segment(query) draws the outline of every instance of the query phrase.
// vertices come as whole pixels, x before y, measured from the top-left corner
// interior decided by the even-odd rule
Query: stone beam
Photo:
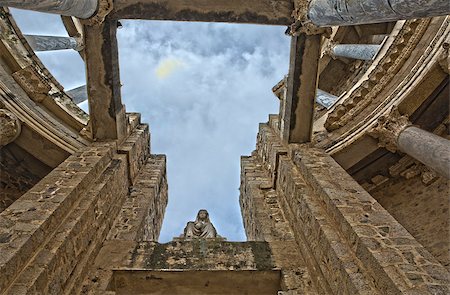
[[[123,139],[126,133],[126,119],[124,107],[121,102],[118,51],[118,46],[116,37],[117,21],[106,19],[103,23],[86,24],[84,28],[85,59],[87,78],[87,87],[89,107],[90,121],[94,140],[119,140]]]
[[[281,131],[283,140],[288,143],[302,143],[309,142],[311,139],[315,100],[318,81],[318,66],[321,49],[321,35],[307,35],[302,33],[298,36],[293,36],[291,42],[290,63],[287,84],[286,98],[283,103],[284,104],[282,116]]]
[[[315,25],[323,27],[332,26],[339,26],[376,23],[389,22],[393,21],[440,16],[444,16],[450,14],[450,6],[448,0],[311,0],[308,11],[308,17]]]
[[[78,17],[79,18],[86,19],[92,17],[95,13],[98,7],[99,0],[25,0],[0,0],[0,6],[5,6],[23,9],[49,13],[53,13],[62,15]]]
[[[118,19],[138,19],[161,20],[186,21],[221,22],[262,24],[275,25],[288,25],[292,23],[292,19],[291,15],[293,8],[292,1],[288,0],[279,0],[277,1],[267,0],[176,0],[115,0],[113,16]]]
[[[407,116],[401,115],[395,106],[389,115],[379,118],[377,126],[369,134],[379,140],[379,146],[387,149],[392,152],[399,150],[414,158],[433,170],[450,180],[450,140],[436,135],[412,125]]]
[[[49,36],[35,35],[23,35],[31,47],[35,51],[48,51],[59,50],[72,49],[80,52],[83,48],[82,42],[76,38],[70,37]]]

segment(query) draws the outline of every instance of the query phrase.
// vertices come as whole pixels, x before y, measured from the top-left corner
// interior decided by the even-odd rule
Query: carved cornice
[[[339,105],[329,114],[324,126],[330,132],[340,128],[345,125],[367,108],[367,106],[378,100],[377,96],[395,76],[408,59],[420,40],[423,34],[427,28],[430,21],[428,18],[421,20],[414,20],[406,22],[404,27],[375,70],[370,73],[366,81],[362,82],[343,103]]]
[[[397,152],[397,142],[399,134],[407,127],[412,125],[407,116],[400,114],[397,107],[393,107],[389,115],[380,117],[377,124],[373,130],[368,133],[373,137],[379,140],[378,146],[383,147],[392,152]]]
[[[5,109],[0,109],[0,147],[8,144],[12,142],[20,135],[21,131],[21,124],[18,118],[14,114],[9,111]]]

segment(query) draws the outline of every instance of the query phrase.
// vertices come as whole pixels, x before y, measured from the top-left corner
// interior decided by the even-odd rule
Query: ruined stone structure
[[[69,38],[23,35],[5,6],[0,12],[0,294],[377,294],[450,294],[450,247],[449,188],[450,166],[449,117],[450,6],[443,0],[348,1],[344,0],[222,0],[218,1],[196,0],[54,0],[36,1],[0,0],[0,5],[61,14]],[[280,112],[259,127],[255,152],[241,158],[240,203],[248,242],[228,242],[221,238],[177,239],[164,245],[157,242],[168,197],[164,155],[151,155],[149,126],[141,122],[139,113],[126,113],[121,101],[116,32],[118,18],[249,23],[289,26],[287,32],[292,36],[289,73],[272,90],[280,102]],[[39,60],[33,50],[77,50],[86,63],[87,86],[66,92]],[[76,106],[87,95],[90,117]]]

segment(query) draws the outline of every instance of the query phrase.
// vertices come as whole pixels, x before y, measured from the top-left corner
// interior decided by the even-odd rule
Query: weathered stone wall
[[[47,294],[78,293],[88,270],[107,236],[127,197],[132,190],[131,181],[135,182],[138,196],[140,191],[151,190],[156,182],[164,184],[160,194],[167,197],[165,178],[154,177],[164,168],[165,157],[161,156],[149,157],[149,135],[148,126],[137,123],[135,128],[123,145],[117,148],[115,142],[95,143],[73,154],[9,207],[0,214],[0,294]],[[167,199],[158,206],[158,214],[153,215],[152,226],[159,226]],[[159,233],[159,227],[146,234],[153,237]],[[139,172],[145,164],[145,170],[140,180]],[[146,184],[145,177],[151,177]],[[133,168],[128,164],[133,160]],[[136,176],[131,178],[130,173]]]
[[[436,259],[371,196],[348,175],[332,158],[322,151],[305,145],[291,145],[285,148],[286,154],[279,149],[280,143],[272,126],[278,126],[273,122],[275,118],[271,116],[271,123],[260,125],[256,154],[261,154],[262,165],[267,173],[277,180],[273,186],[285,217],[293,231],[297,245],[297,249],[301,254],[316,287],[322,286],[322,293],[345,294],[365,293],[370,294],[395,294],[416,292],[418,294],[446,294],[449,290],[449,273]],[[243,225],[252,227],[251,222],[246,221]],[[269,160],[278,158],[278,162],[274,163]],[[245,221],[247,211],[243,212]],[[253,233],[259,229],[250,229]],[[275,163],[276,170],[272,168]]]
[[[0,148],[0,213],[37,183],[43,176],[50,172],[50,168],[44,165],[17,145],[12,148],[9,148],[15,144],[11,144]],[[29,167],[33,167],[37,167],[35,171],[30,171]],[[31,162],[37,162],[35,164]]]
[[[449,200],[450,192],[450,188],[449,181],[440,177],[430,184],[424,184],[421,175],[407,179],[401,178],[391,179],[371,192],[372,196],[400,223],[440,262],[450,271],[450,219],[449,210],[450,204]]]
[[[165,166],[166,159],[164,155],[153,155],[148,158],[146,163],[139,172],[134,185],[130,188],[130,192],[126,199],[116,220],[115,224],[109,233],[107,239],[111,240],[115,239],[120,240],[147,241],[157,241],[161,227],[165,210],[168,200],[168,191]]]
[[[287,294],[293,293],[308,294],[320,294],[321,288],[314,288],[308,269],[306,268],[304,260],[297,248],[293,233],[281,209],[277,193],[273,188],[273,180],[269,173],[262,164],[263,162],[255,152],[251,157],[241,157],[241,175],[240,198],[241,210],[247,237],[249,241],[267,241],[271,250],[273,259],[277,267],[281,269],[282,273],[282,281],[281,290]]]

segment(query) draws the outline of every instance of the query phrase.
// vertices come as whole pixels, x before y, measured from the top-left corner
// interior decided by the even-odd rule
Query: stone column
[[[59,50],[72,49],[77,51],[81,51],[83,49],[83,45],[81,40],[71,37],[44,36],[36,35],[23,35],[31,47],[35,51],[46,51]]]
[[[83,85],[76,88],[66,91],[66,94],[70,96],[75,104],[79,104],[87,100],[88,98],[87,90],[87,86],[85,85]]]
[[[25,0],[0,0],[0,6],[5,6],[23,9],[49,13],[53,13],[57,14],[77,17],[82,19],[86,19],[92,17],[95,13],[98,7],[99,0]]]
[[[318,89],[317,88],[316,95],[316,102],[321,105],[328,109],[330,109],[333,104],[340,98],[336,96],[322,90]]]
[[[379,119],[378,124],[370,134],[379,140],[379,146],[384,147],[393,153],[399,150],[414,158],[433,170],[450,180],[450,142],[448,139],[441,137],[412,125],[406,116],[400,115],[397,108],[393,108],[389,116],[384,116]]]
[[[8,144],[12,142],[20,135],[21,129],[21,123],[15,115],[9,111],[5,109],[0,109],[0,147]]]
[[[328,50],[327,48],[327,53],[334,58],[338,57],[342,57],[363,60],[372,60],[376,55],[381,47],[381,45],[371,44],[332,44]]]
[[[309,5],[308,14],[309,19],[317,26],[339,26],[387,22],[407,19],[411,19],[438,16],[444,16],[450,14],[450,6],[448,0],[356,0],[352,1],[348,0],[312,0]]]

